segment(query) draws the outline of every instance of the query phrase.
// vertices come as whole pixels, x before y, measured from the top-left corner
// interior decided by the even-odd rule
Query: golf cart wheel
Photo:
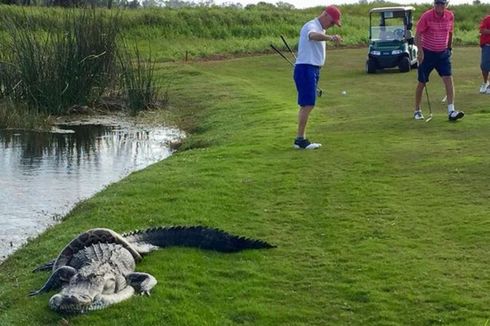
[[[404,57],[400,60],[399,67],[399,71],[402,72],[409,72],[411,68],[411,63],[409,58],[408,57]]]
[[[367,60],[366,65],[366,71],[369,75],[370,74],[376,73],[376,63],[372,60]]]

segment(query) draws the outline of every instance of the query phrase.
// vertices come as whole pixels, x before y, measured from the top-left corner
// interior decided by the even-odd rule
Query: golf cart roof
[[[384,7],[372,8],[369,12],[370,14],[373,13],[389,12],[402,11],[415,11],[415,8],[412,6],[399,6],[397,7]]]

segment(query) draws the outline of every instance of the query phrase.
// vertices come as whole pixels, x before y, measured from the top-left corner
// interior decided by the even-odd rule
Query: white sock
[[[454,104],[449,104],[448,107],[448,112],[450,115],[453,110],[454,112]]]

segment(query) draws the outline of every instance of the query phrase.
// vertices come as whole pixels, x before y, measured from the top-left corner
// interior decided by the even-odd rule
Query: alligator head
[[[52,296],[49,301],[49,305],[54,311],[65,313],[82,313],[88,311],[100,309],[129,298],[134,294],[134,288],[127,282],[126,278],[107,262],[100,263],[96,262],[81,268],[70,275],[69,279],[62,280],[66,282],[59,293]]]

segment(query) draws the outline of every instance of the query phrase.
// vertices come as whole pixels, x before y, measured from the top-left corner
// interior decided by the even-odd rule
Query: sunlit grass
[[[299,151],[291,149],[296,126],[296,97],[290,69],[279,56],[250,57],[225,61],[158,65],[156,74],[162,78],[173,77],[169,92],[172,113],[180,116],[194,132],[184,142],[182,150],[168,159],[136,173],[78,205],[66,220],[26,246],[0,266],[0,318],[2,325],[53,325],[57,323],[75,325],[229,325],[242,323],[252,325],[484,325],[488,318],[489,273],[486,261],[490,248],[488,214],[490,159],[488,149],[489,121],[488,97],[479,94],[479,47],[454,49],[454,72],[456,88],[456,106],[468,114],[460,123],[448,123],[443,103],[443,87],[439,77],[431,76],[430,91],[434,118],[429,124],[411,120],[416,73],[387,72],[374,75],[364,74],[365,49],[330,51],[320,82],[326,93],[312,114],[307,136],[324,145],[319,151]],[[26,294],[44,283],[48,274],[31,274],[31,268],[54,257],[72,237],[84,230],[95,227],[109,227],[119,231],[169,224],[203,224],[221,228],[233,233],[263,239],[277,245],[276,249],[251,251],[228,255],[185,248],[165,249],[149,254],[136,270],[152,273],[159,281],[151,297],[136,297],[105,310],[78,316],[60,316],[50,311],[47,305],[50,294],[29,298]]]

